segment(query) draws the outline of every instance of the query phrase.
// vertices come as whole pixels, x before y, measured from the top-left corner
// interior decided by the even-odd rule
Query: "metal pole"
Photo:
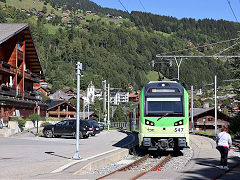
[[[76,128],[76,151],[73,157],[73,159],[81,159],[81,157],[79,153],[79,135],[80,119],[80,75],[81,77],[80,69],[81,63],[79,62],[77,62],[77,113]]]
[[[89,118],[89,102],[88,104],[88,120]]]
[[[215,134],[217,134],[217,77],[215,74]]]
[[[134,126],[134,132],[136,129],[136,108],[134,108],[133,112]]]
[[[38,112],[39,114],[38,109],[38,102],[37,105],[37,136],[38,134]]]
[[[193,86],[191,86],[191,130],[193,133]]]
[[[108,84],[108,120],[110,120],[110,84]],[[109,123],[108,125],[108,131],[109,129]]]
[[[180,67],[182,60],[182,56],[180,59],[179,64],[176,57],[174,57],[178,68],[178,80],[179,82],[180,74]]]
[[[103,106],[104,120],[105,126],[106,124],[106,80],[103,81],[104,85],[104,98],[103,96],[104,101]]]
[[[83,119],[85,119],[85,100],[83,98]]]

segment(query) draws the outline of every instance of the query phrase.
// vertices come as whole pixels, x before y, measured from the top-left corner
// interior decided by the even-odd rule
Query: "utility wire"
[[[218,55],[227,50],[235,46],[240,43],[240,41],[238,41],[238,42],[222,50],[214,55],[214,56]]]
[[[199,48],[204,47],[211,45],[214,45],[223,43],[232,41],[240,39],[240,37],[236,38],[228,40],[220,41],[215,43],[211,43],[209,44],[196,47],[183,49],[182,50],[170,51],[172,52],[161,53],[161,55],[166,54],[178,52],[181,52],[190,50]]]
[[[129,13],[127,9],[125,7],[121,1],[122,0],[118,0],[119,2],[125,10],[126,11]]]
[[[141,1],[142,0],[139,0],[139,2],[143,8],[146,13],[147,13],[147,12],[144,6]]]
[[[238,20],[233,10],[231,5],[230,0],[227,0],[227,1],[232,12],[237,22],[238,22]]]

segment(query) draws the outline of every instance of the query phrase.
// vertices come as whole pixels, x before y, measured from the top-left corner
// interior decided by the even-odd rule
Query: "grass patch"
[[[35,8],[37,10],[42,10],[43,6],[46,6],[48,14],[49,13],[51,12],[51,10],[57,11],[48,3],[47,5],[44,5],[44,3],[40,1],[36,0],[20,0],[22,1],[16,0],[6,0],[6,4],[8,6],[16,7],[18,9],[24,9],[28,10],[32,8]],[[1,2],[0,5],[3,6],[5,5],[5,3]]]
[[[203,131],[195,131],[195,133],[197,133],[211,136],[216,136],[215,133],[211,132]]]
[[[48,24],[44,24],[44,27],[48,29],[48,34],[55,34],[58,30],[60,27],[61,26],[55,26],[51,24],[47,23]],[[62,28],[63,28],[63,27],[62,26]]]
[[[150,81],[158,81],[158,73],[155,71],[149,71],[147,74],[147,79]]]
[[[149,71],[147,74],[147,79],[150,81],[158,81],[159,77],[158,72],[154,71]],[[165,76],[163,80],[164,81],[169,81],[169,78],[168,80]],[[161,78],[163,76],[160,72]]]

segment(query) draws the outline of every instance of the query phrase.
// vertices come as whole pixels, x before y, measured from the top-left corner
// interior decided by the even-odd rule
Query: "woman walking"
[[[230,149],[232,145],[232,140],[230,135],[227,131],[227,128],[224,126],[223,126],[220,133],[217,136],[216,142],[217,144],[217,148],[221,155],[220,162],[220,168],[226,170],[230,169],[228,167],[227,161],[228,153],[228,152]]]

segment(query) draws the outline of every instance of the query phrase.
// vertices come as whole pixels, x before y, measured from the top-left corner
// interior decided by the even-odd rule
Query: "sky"
[[[130,12],[135,11],[150,12],[154,14],[169,16],[175,17],[179,19],[184,18],[193,18],[197,20],[206,18],[213,19],[217,20],[222,19],[230,21],[240,22],[240,0],[90,0],[103,7],[118,9],[125,11],[124,7]],[[232,12],[228,2],[230,2],[232,8],[234,12]],[[121,1],[124,6],[123,7],[119,1]],[[234,16],[235,13],[236,19]]]

